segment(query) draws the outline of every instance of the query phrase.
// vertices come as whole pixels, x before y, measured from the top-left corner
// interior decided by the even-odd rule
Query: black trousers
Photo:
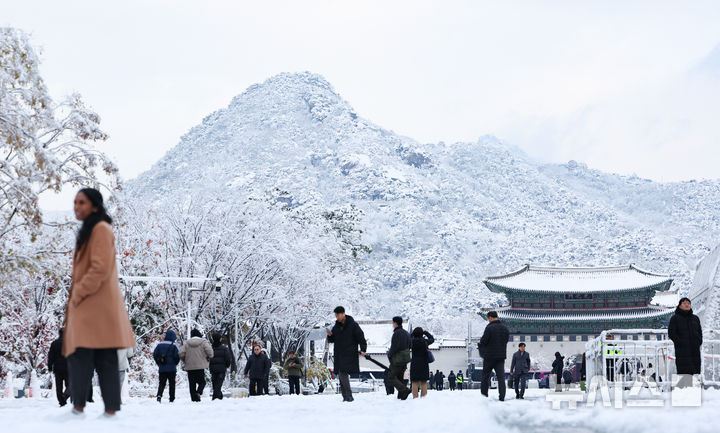
[[[115,411],[120,410],[121,392],[119,380],[117,349],[99,349],[77,348],[75,352],[67,358],[71,396],[74,407],[84,408],[88,397],[94,370],[98,372],[99,382],[106,411]]]
[[[408,391],[404,381],[404,374],[407,368],[406,364],[399,364],[392,365],[391,363],[389,374],[390,374],[389,379],[390,382],[398,392],[398,398]]]
[[[211,372],[211,376],[212,386],[213,390],[212,399],[223,399],[222,388],[223,383],[226,375],[225,371],[220,372]]]
[[[339,380],[340,384],[340,390],[344,401],[352,401],[353,399],[351,387],[349,379],[349,374],[345,372],[338,372],[337,376]]]
[[[269,377],[265,377],[263,381],[263,392],[265,395],[269,395]]]
[[[606,359],[606,379],[609,381],[614,381],[615,373],[615,359]]]
[[[166,384],[167,382],[169,386],[169,401],[172,402],[175,400],[176,373],[177,372],[159,372],[159,385],[157,395],[157,397],[162,398]]]
[[[500,400],[504,400],[506,392],[506,385],[504,369],[505,359],[495,360],[490,360],[486,359],[483,363],[483,374],[481,384],[481,393],[486,396],[488,395],[491,373],[494,369],[497,378],[499,395]]]
[[[205,372],[204,370],[187,370],[188,375],[188,379],[190,388],[190,392],[191,400],[195,402],[201,401],[201,396],[206,385]]]
[[[67,372],[59,372],[55,371],[55,380],[56,396],[61,407],[67,404],[67,401],[70,396],[69,381]]]
[[[250,378],[249,391],[250,396],[255,396],[262,395],[263,391],[263,385],[264,379],[258,379]]]
[[[513,382],[515,392],[517,397],[523,397],[525,390],[527,386],[528,374],[526,373],[515,373]]]
[[[300,394],[300,376],[289,376],[290,394]]]

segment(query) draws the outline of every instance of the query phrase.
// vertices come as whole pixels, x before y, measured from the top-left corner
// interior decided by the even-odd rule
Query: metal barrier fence
[[[623,382],[623,386],[631,387],[637,380],[653,381],[662,389],[669,390],[671,386],[671,378],[676,372],[674,346],[665,329],[615,329],[604,331],[596,338],[586,343],[586,377],[589,379],[596,376],[603,376],[609,382]],[[701,352],[702,357],[700,381],[704,387],[720,387],[720,332],[712,330],[705,332]]]
[[[669,389],[669,379],[671,375],[671,363],[669,359],[672,343],[668,338],[667,330],[661,329],[614,329],[604,331],[596,338],[588,342],[586,346],[586,375],[588,379],[598,376],[603,376],[609,382],[622,382],[624,386],[631,387],[633,383],[639,380],[656,383],[661,387]]]
[[[701,382],[705,387],[720,387],[720,332],[713,330],[711,330],[704,333],[702,351],[702,364],[701,371],[702,375]]]

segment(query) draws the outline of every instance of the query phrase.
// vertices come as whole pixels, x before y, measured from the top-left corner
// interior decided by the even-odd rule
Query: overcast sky
[[[493,134],[541,161],[562,162],[574,159],[597,169],[667,181],[720,177],[720,130],[716,119],[720,113],[720,60],[720,37],[720,2],[602,1],[436,1],[199,1],[0,1],[0,25],[16,26],[31,33],[33,43],[42,49],[42,73],[53,95],[58,98],[77,90],[99,114],[111,140],[101,146],[116,162],[127,180],[150,168],[187,130],[253,84],[280,72],[308,70],[324,75],[360,115],[388,129],[423,142],[473,141],[485,134]],[[65,207],[64,199],[45,199],[47,209]]]

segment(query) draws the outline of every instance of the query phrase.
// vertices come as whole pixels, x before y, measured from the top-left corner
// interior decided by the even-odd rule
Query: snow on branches
[[[99,185],[98,175],[102,172],[108,187],[114,189],[117,185],[117,169],[109,159],[92,147],[92,143],[105,141],[108,137],[99,127],[100,119],[98,114],[86,107],[78,93],[57,102],[52,99],[39,71],[39,59],[26,34],[18,29],[0,27],[0,331],[0,376],[8,369],[27,372],[33,369],[43,374],[49,344],[56,336],[63,319],[69,281],[74,224],[60,223],[44,224],[38,196],[47,191],[59,191],[66,186]]]
[[[17,249],[9,246],[14,233],[20,230],[26,230],[31,234],[30,239],[33,243],[42,230],[42,215],[38,202],[39,195],[46,191],[59,191],[66,185],[78,186],[98,183],[97,168],[101,169],[109,179],[111,189],[115,187],[117,168],[103,154],[91,147],[91,143],[106,140],[107,136],[99,127],[100,118],[97,114],[85,106],[79,94],[75,94],[56,104],[51,97],[39,71],[39,59],[26,34],[21,30],[10,28],[0,28],[0,192],[0,271],[5,272],[33,266],[35,260]]]
[[[333,234],[329,234],[325,218],[300,218],[265,200],[248,200],[229,203],[195,195],[184,202],[168,201],[148,205],[124,200],[116,219],[118,226],[117,242],[121,274],[135,276],[208,278],[206,283],[155,282],[123,282],[130,317],[143,352],[149,356],[152,347],[168,328],[175,330],[183,341],[186,337],[188,298],[192,300],[191,323],[206,334],[217,331],[230,338],[236,356],[244,352],[251,341],[268,341],[282,354],[291,349],[297,350],[310,328],[328,316],[335,298],[342,296],[353,283],[338,263],[352,258]],[[153,371],[136,371],[135,378],[152,377]],[[222,287],[215,287],[216,274],[223,274]],[[190,287],[203,290],[190,293]]]

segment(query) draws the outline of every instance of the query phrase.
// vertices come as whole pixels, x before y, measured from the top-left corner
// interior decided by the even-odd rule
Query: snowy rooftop
[[[672,313],[673,309],[655,308],[648,308],[625,310],[616,310],[601,312],[596,311],[555,314],[542,312],[542,313],[529,310],[517,310],[513,309],[503,310],[496,310],[500,319],[506,319],[530,321],[583,321],[606,320],[620,320],[639,319],[656,318],[666,316]]]
[[[434,343],[428,347],[431,349],[450,348],[456,347],[460,347],[465,348],[466,346],[466,340],[457,338],[448,338],[436,337]]]
[[[567,268],[539,267],[527,265],[521,269],[506,275],[489,277],[484,281],[490,290],[496,292],[501,292],[505,290],[515,290],[553,292],[599,292],[629,290],[657,286],[659,290],[668,290],[673,279],[669,276],[651,273],[640,269],[633,265],[613,267],[579,268]]]

